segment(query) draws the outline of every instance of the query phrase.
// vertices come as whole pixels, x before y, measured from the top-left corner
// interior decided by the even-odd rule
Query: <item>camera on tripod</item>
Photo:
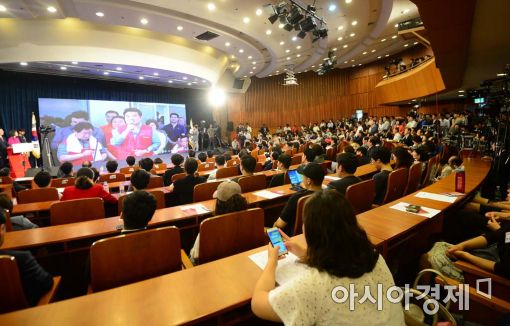
[[[41,125],[39,129],[40,133],[43,134],[48,134],[52,132],[55,132],[55,127],[51,126],[52,125],[48,126]]]

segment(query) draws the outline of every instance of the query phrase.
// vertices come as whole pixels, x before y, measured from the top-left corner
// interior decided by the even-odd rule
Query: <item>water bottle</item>
[[[103,189],[107,192],[109,192],[109,187],[107,181],[104,181],[103,185]]]

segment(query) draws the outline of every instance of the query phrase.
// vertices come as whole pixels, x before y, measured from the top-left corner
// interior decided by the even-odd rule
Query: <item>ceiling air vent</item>
[[[196,35],[196,39],[200,40],[209,41],[219,36],[219,35],[210,31],[207,31],[203,33],[197,36]]]

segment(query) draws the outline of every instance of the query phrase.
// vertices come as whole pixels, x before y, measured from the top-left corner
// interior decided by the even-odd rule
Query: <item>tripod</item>
[[[50,168],[55,166],[55,164],[51,148],[48,136],[48,134],[43,134],[42,136],[43,140],[42,151],[41,155],[46,155],[47,157],[48,164]],[[44,161],[42,165],[42,169],[44,172]]]

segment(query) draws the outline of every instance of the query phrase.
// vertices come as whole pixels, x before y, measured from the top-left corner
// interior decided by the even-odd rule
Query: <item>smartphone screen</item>
[[[271,243],[273,247],[278,246],[279,246],[279,256],[286,254],[287,254],[287,250],[284,244],[283,240],[279,231],[278,228],[272,228],[267,230],[267,233],[269,237]]]

